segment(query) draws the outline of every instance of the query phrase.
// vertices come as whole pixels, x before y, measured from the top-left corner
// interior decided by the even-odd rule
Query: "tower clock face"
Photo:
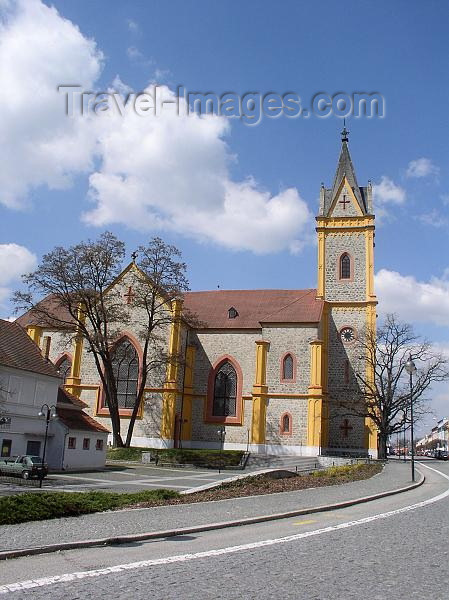
[[[355,334],[354,330],[350,327],[344,327],[340,332],[340,336],[343,343],[347,344],[353,342],[355,339]]]

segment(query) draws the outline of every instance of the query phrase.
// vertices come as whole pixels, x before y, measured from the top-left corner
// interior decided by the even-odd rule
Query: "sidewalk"
[[[391,493],[411,486],[410,465],[402,463],[389,462],[381,473],[367,480],[353,482],[348,484],[289,492],[224,500],[186,505],[178,505],[100,513],[75,517],[0,526],[0,558],[7,558],[1,554],[7,551],[36,548],[57,544],[68,544],[90,540],[138,535],[142,539],[143,534],[158,534],[153,537],[167,537],[187,528],[201,528],[213,524],[207,529],[212,529],[225,522],[234,522],[252,518],[266,520],[281,513],[316,511],[318,507],[323,511],[327,507],[344,502],[354,503],[375,495]]]

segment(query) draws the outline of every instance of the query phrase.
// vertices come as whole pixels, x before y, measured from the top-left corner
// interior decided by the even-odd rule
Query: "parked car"
[[[449,456],[449,454],[447,451],[443,450],[436,450],[435,453],[435,458],[444,460],[448,460]]]
[[[28,479],[33,477],[44,478],[48,473],[48,467],[47,463],[43,463],[41,458],[37,456],[25,455],[20,455],[22,456],[8,458],[0,460],[0,475],[6,475],[19,476],[24,479]]]

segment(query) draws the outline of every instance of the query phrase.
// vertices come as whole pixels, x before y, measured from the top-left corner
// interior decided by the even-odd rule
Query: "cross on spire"
[[[348,142],[348,137],[350,132],[346,129],[345,118],[344,121],[344,127],[342,131],[341,130],[342,142]]]
[[[348,437],[348,435],[349,431],[353,429],[353,428],[352,424],[351,426],[347,418],[345,418],[342,425],[341,424],[340,428],[344,433],[344,437]]]
[[[129,286],[128,291],[125,295],[124,293],[124,298],[126,298],[126,302],[128,305],[131,304],[134,298],[134,293],[131,286]]]

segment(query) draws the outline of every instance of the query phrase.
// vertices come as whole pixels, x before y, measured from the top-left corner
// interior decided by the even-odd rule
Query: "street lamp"
[[[45,462],[46,450],[48,434],[48,431],[50,419],[57,419],[56,407],[53,405],[49,406],[48,404],[43,404],[38,414],[39,417],[45,417],[46,419],[45,435],[44,439],[44,443],[42,461],[42,469],[40,475],[39,487],[42,488],[43,474],[43,469]]]
[[[222,427],[216,431],[219,437],[220,443],[219,465],[219,473],[221,473],[221,467],[223,462],[222,459],[222,454],[226,432],[225,427]]]
[[[412,477],[412,481],[415,482],[414,459],[414,428],[413,405],[413,375],[416,371],[416,367],[414,363],[410,354],[408,360],[405,365],[405,370],[409,373],[410,381],[410,404],[411,426],[411,455]]]

